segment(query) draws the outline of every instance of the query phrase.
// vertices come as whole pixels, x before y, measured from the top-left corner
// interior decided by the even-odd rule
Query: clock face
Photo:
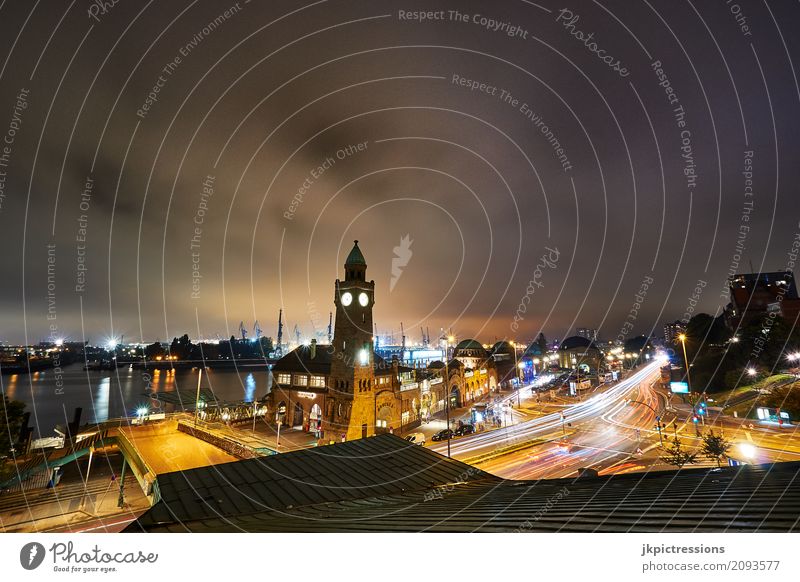
[[[367,306],[369,302],[369,298],[367,294],[363,292],[359,294],[359,301],[360,305],[365,307]]]
[[[341,298],[341,302],[344,306],[348,306],[352,303],[352,299],[353,299],[352,295],[350,292],[346,292],[342,294]]]

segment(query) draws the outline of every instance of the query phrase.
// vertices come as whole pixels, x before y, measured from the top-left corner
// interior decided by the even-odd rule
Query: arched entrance
[[[387,404],[382,404],[377,410],[375,433],[378,434],[382,434],[388,432],[392,422],[392,407]]]
[[[429,416],[432,411],[432,404],[431,393],[426,393],[421,395],[420,417],[423,422],[427,422]]]
[[[298,427],[302,428],[304,421],[304,411],[301,402],[296,402],[294,407],[293,420],[292,418],[293,427],[297,428]]]
[[[462,404],[460,391],[458,387],[454,385],[451,389],[450,394],[450,399],[449,406],[451,409],[460,408]]]
[[[316,403],[312,406],[309,418],[309,431],[312,431],[319,436],[321,430],[322,418],[322,414],[321,407]]]

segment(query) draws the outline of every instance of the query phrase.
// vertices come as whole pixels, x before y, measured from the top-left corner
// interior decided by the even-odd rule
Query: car
[[[405,440],[411,443],[419,445],[425,445],[426,440],[425,434],[417,432],[418,433],[411,433],[406,436]]]
[[[464,424],[455,431],[455,436],[462,436],[472,434],[475,432],[475,427],[471,424]]]
[[[431,438],[432,441],[439,441],[446,440],[453,437],[454,434],[452,430],[448,429],[443,429],[433,435]]]

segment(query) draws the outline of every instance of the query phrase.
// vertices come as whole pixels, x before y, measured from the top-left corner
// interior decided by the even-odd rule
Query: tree
[[[152,344],[148,345],[145,349],[145,354],[146,358],[150,360],[154,359],[159,356],[163,357],[165,353],[163,346],[157,341]]]
[[[264,356],[268,356],[270,352],[272,352],[274,348],[273,343],[273,339],[270,337],[266,337],[262,336],[259,340],[260,348],[262,354],[258,354],[259,356],[263,354]]]
[[[665,451],[665,455],[660,458],[665,463],[682,468],[684,465],[696,463],[697,453],[690,453],[682,449],[681,441],[676,437],[675,437],[672,444]]]
[[[0,459],[7,457],[10,453],[18,437],[20,429],[22,425],[25,404],[21,402],[8,399],[4,393],[0,410]]]
[[[730,333],[727,329],[724,322],[724,317],[721,315],[716,318],[708,314],[700,313],[691,318],[687,324],[686,330],[686,334],[693,342],[687,342],[687,351],[692,355],[705,347],[722,344],[730,337]]]
[[[702,453],[707,457],[716,461],[719,468],[721,465],[720,459],[725,456],[732,446],[733,445],[720,434],[715,434],[713,430],[712,430],[702,438],[703,444],[701,448]]]
[[[187,334],[185,334],[179,338],[174,338],[170,346],[170,355],[174,356],[178,359],[185,360],[190,358],[193,346]]]

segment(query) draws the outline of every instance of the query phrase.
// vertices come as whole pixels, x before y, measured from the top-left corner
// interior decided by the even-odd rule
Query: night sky
[[[375,318],[381,335],[404,324],[410,340],[418,340],[420,326],[450,329],[460,337],[564,338],[578,327],[599,328],[606,339],[662,331],[663,323],[681,318],[691,309],[717,314],[727,302],[725,282],[730,272],[786,269],[800,225],[798,143],[800,112],[800,6],[796,1],[607,1],[535,2],[230,1],[112,2],[0,0],[0,242],[2,250],[0,341],[33,342],[58,337],[96,342],[124,334],[126,342],[237,335],[240,320],[275,337],[278,309],[283,307],[288,338],[297,324],[305,338],[325,329],[345,257],[357,238],[376,284]]]

